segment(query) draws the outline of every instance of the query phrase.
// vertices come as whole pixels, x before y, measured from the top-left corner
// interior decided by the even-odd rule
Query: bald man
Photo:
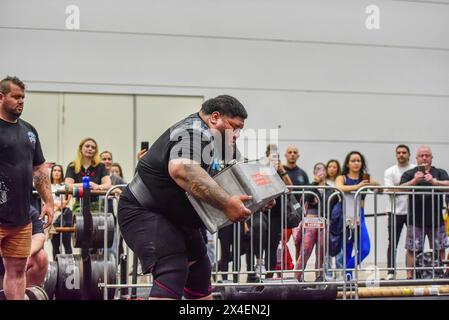
[[[298,149],[294,146],[289,146],[286,150],[285,155],[286,161],[286,165],[284,165],[284,169],[292,181],[293,185],[309,185],[309,179],[307,173],[303,170],[297,166],[297,161],[299,158],[299,153]]]
[[[432,200],[432,195],[423,195],[409,196],[409,213],[406,244],[406,266],[413,269],[414,263],[414,256],[423,251],[425,239],[426,235],[433,250],[438,252],[442,260],[444,260],[446,234],[444,224],[442,217],[443,201],[443,196],[434,195]],[[416,156],[417,167],[409,170],[404,173],[401,178],[401,186],[449,186],[449,177],[446,171],[432,166],[433,156],[431,148],[427,146],[422,146],[418,148]],[[407,279],[413,279],[413,270],[407,270]]]

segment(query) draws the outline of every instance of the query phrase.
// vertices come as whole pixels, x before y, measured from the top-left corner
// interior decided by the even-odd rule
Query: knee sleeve
[[[179,254],[165,257],[158,260],[152,270],[153,278],[153,286],[151,290],[150,297],[158,298],[181,299],[183,295],[183,290],[187,279],[188,269],[187,259],[185,255]]]
[[[187,280],[185,285],[184,292],[184,297],[187,299],[198,299],[210,295],[212,291],[211,284],[211,266],[210,261],[206,255],[205,255],[192,265],[190,266]]]

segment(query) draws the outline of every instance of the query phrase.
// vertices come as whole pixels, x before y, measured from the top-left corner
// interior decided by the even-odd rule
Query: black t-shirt
[[[309,185],[309,179],[307,173],[296,165],[295,168],[291,169],[284,165],[284,169],[285,169],[287,174],[290,178],[291,179],[294,186],[303,185]],[[300,192],[303,190],[297,188],[292,190],[297,193],[295,195],[298,202],[301,202],[301,196]]]
[[[409,223],[411,224],[415,223],[415,226],[422,227],[423,223],[423,207],[424,209],[424,227],[432,227],[432,195],[415,195],[415,201],[413,201],[413,196],[409,195]],[[434,195],[433,218],[433,224],[435,228],[439,225],[444,225],[442,217],[443,202],[444,196]],[[448,174],[445,170],[431,167],[430,174],[436,179],[440,181],[445,181],[449,180]],[[407,171],[402,175],[400,184],[402,184],[411,181],[419,169],[420,168],[416,167]],[[419,186],[432,186],[429,182],[422,181],[416,185]],[[413,212],[415,212],[414,219],[416,220],[413,220]],[[423,191],[431,191],[429,190],[420,190]],[[414,203],[416,206],[414,209]]]
[[[109,176],[103,163],[100,163],[96,166],[89,166],[87,169],[82,166],[80,172],[75,173],[75,168],[73,163],[70,163],[67,168],[65,177],[74,179],[74,183],[83,183],[83,177],[88,176],[90,179],[90,181],[100,185],[103,177]],[[91,196],[91,201],[98,201],[100,197],[96,196]]]
[[[29,213],[32,225],[32,235],[38,234],[40,233],[44,234],[44,223],[43,221],[39,219],[40,215],[38,211],[35,207],[31,206],[30,207],[30,211]]]
[[[7,227],[22,226],[30,223],[30,218],[29,213],[33,174],[33,166],[38,166],[45,162],[37,132],[34,127],[25,121],[20,119],[15,123],[10,123],[0,119],[0,226]]]
[[[186,118],[174,125],[163,133],[155,142],[139,162],[136,170],[154,199],[154,203],[150,210],[164,215],[169,219],[176,224],[191,227],[202,227],[203,223],[188,199],[184,190],[176,184],[169,174],[168,169],[168,164],[170,160],[178,158],[185,158],[193,160],[199,163],[204,170],[211,176],[215,175],[222,165],[222,156],[213,142],[213,136],[207,125],[200,117],[198,113],[195,113]],[[139,204],[127,187],[121,196],[137,204]],[[129,215],[123,220],[132,219],[132,215]]]
[[[303,170],[297,166],[293,169],[287,168],[289,167],[284,166],[284,168],[292,181],[293,185],[309,185],[309,179],[307,173]]]
[[[83,177],[88,176],[91,182],[93,182],[97,184],[101,184],[102,177],[109,176],[103,163],[99,163],[97,166],[89,166],[87,169],[82,166],[80,172],[75,173],[75,168],[73,163],[68,165],[66,172],[66,177],[74,179],[74,183],[83,183]]]

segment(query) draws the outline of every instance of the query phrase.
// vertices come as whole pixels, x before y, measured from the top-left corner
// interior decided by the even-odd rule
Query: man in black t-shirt
[[[297,165],[297,162],[300,156],[298,148],[292,145],[287,147],[284,155],[286,160],[286,165],[283,165],[286,173],[290,178],[292,182],[292,185],[297,186],[306,185],[310,185],[309,177],[306,172]],[[301,194],[302,190],[298,188],[291,190],[298,193],[295,194],[297,202],[302,203],[302,198]],[[300,254],[299,248],[295,241],[295,246],[297,246],[296,255],[296,261],[299,257],[299,252]],[[287,235],[288,239],[292,235],[291,228]]]
[[[211,178],[220,168],[222,163],[232,159],[235,143],[247,117],[247,112],[241,103],[233,97],[224,95],[206,101],[199,112],[191,115],[165,131],[138,163],[135,177],[121,195],[119,206],[118,219],[123,237],[128,245],[141,260],[143,273],[152,273],[154,279],[150,297],[156,299],[181,299],[183,295],[188,299],[211,299],[211,289],[210,285],[211,269],[210,262],[207,256],[205,242],[201,234],[204,225],[186,196],[186,191],[193,196],[223,210],[227,217],[234,222],[244,220],[252,214],[244,205],[243,201],[250,200],[248,195],[229,195]]]
[[[52,222],[53,214],[53,200],[48,172],[42,152],[38,135],[34,127],[19,118],[23,110],[25,94],[25,85],[17,77],[8,77],[0,81],[0,248],[6,271],[4,282],[4,290],[7,299],[11,300],[15,299],[20,300],[24,299],[26,279],[25,275],[27,259],[31,249],[31,236],[32,230],[29,213],[30,207],[30,191],[34,179],[34,185],[44,202],[40,218],[47,216],[47,226]]]
[[[38,286],[42,284],[46,276],[48,265],[48,256],[44,249],[45,240],[46,240],[43,223],[39,216],[39,213],[35,207],[30,206],[30,215],[32,226],[32,236],[30,257],[28,259],[26,270],[26,287],[34,286]],[[3,286],[4,266],[1,258],[0,261],[0,290]]]
[[[424,247],[425,237],[427,236],[432,249],[438,252],[443,261],[445,257],[445,240],[446,236],[444,224],[442,217],[443,203],[443,195],[427,195],[409,195],[409,212],[406,243],[406,266],[413,269],[414,263],[414,255],[422,251]],[[445,170],[436,168],[432,166],[433,157],[431,148],[427,146],[421,146],[417,151],[416,159],[418,166],[403,173],[400,186],[449,186],[449,178],[448,174]],[[412,278],[413,274],[413,270],[407,270],[407,277]],[[423,189],[422,191],[430,192],[432,191]]]
[[[310,185],[309,179],[307,174],[304,170],[297,166],[297,161],[299,158],[299,153],[298,149],[294,146],[290,146],[286,148],[285,156],[287,163],[284,167],[286,172],[292,181],[293,185]]]

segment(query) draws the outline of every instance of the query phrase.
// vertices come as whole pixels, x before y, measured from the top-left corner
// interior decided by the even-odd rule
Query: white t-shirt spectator
[[[402,167],[395,165],[387,169],[384,174],[384,186],[396,186],[400,185],[401,178],[404,172],[414,168],[417,165],[411,164],[404,167]],[[387,207],[387,212],[394,212],[397,214],[404,215],[408,213],[408,195],[396,195],[395,202],[395,208],[394,205],[394,197],[395,196],[391,195],[388,202]]]

